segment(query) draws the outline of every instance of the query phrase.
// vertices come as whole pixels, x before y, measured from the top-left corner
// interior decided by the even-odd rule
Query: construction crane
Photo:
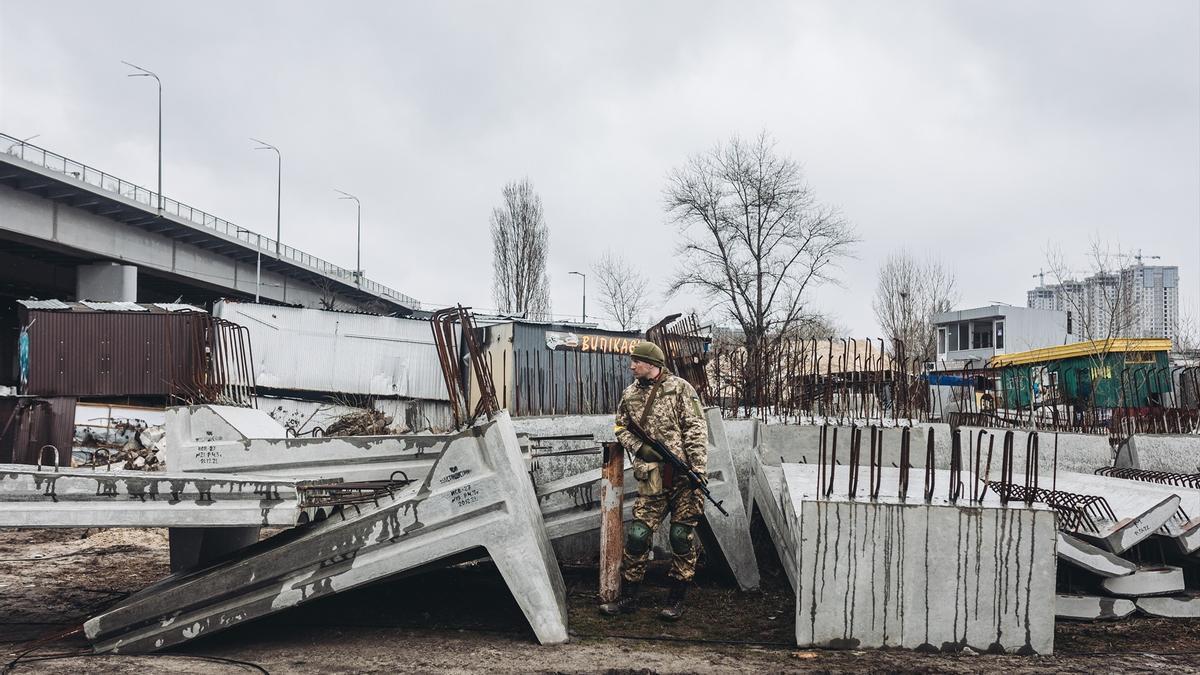
[[[1035,278],[1039,278],[1039,287],[1045,287],[1045,272],[1043,268],[1039,272],[1032,275]]]
[[[1142,266],[1142,259],[1161,259],[1161,256],[1155,255],[1143,255],[1142,251],[1139,247],[1136,254],[1116,254],[1117,257],[1126,258],[1133,258],[1138,266]]]

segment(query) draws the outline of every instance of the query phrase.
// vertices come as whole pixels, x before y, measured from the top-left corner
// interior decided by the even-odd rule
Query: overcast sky
[[[59,2],[0,0],[0,130],[93,166],[152,188],[155,183],[156,113],[153,81],[127,77],[123,59],[156,71],[164,83],[164,194],[269,236],[274,234],[275,157],[252,149],[251,136],[276,144],[283,152],[283,241],[348,268],[355,267],[354,210],[333,188],[355,193],[362,200],[366,275],[433,306],[456,302],[492,308],[489,217],[506,182],[528,176],[541,195],[552,236],[549,266],[554,314],[578,314],[581,272],[608,247],[620,251],[652,280],[657,313],[705,306],[692,299],[663,300],[663,284],[675,266],[676,231],[663,214],[662,190],[669,170],[731,135],[774,134],[780,152],[798,159],[820,201],[839,207],[864,240],[842,274],[843,286],[818,289],[811,300],[854,335],[879,335],[870,306],[878,264],[892,250],[933,251],[957,273],[964,307],[999,301],[1023,305],[1050,244],[1058,244],[1082,270],[1088,241],[1097,237],[1180,266],[1182,311],[1196,313],[1200,294],[1200,4],[1193,0],[1106,2],[551,2]]]

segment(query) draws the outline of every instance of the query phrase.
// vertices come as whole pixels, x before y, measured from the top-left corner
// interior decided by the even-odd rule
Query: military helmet
[[[647,341],[640,341],[633,349],[631,353],[631,358],[651,364],[661,368],[665,367],[665,357],[663,352],[658,346],[651,342]]]

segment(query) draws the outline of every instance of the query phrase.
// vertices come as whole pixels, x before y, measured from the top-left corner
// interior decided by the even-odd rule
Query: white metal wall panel
[[[448,400],[434,343],[430,321],[426,321],[302,308],[294,308],[225,301],[214,306],[214,315],[248,328],[250,334],[257,386],[293,390],[403,397],[430,400]]]

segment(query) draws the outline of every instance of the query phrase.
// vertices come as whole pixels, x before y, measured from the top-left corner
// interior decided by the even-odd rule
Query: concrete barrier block
[[[567,640],[564,586],[525,467],[517,438],[506,412],[500,412],[487,422],[445,438],[441,454],[422,483],[369,502],[345,506],[325,520],[285,532],[246,549],[244,556],[189,573],[174,575],[85,622],[85,633],[97,652],[136,653],[162,649],[318,598],[443,561],[453,561],[482,547],[493,560],[541,643],[559,643]]]
[[[1146,470],[1188,474],[1200,472],[1200,434],[1136,434],[1128,439],[1122,450],[1119,466]]]
[[[762,427],[762,443],[759,449],[760,460],[769,465],[778,466],[782,463],[818,463],[820,454],[820,440],[822,425],[777,425],[767,424]],[[922,423],[910,428],[910,451],[909,466],[917,468],[925,468],[929,429],[934,431],[935,468],[949,469],[951,446],[950,430],[948,425],[939,423]],[[827,451],[830,463],[849,464],[851,426],[831,426],[829,430]],[[883,465],[899,468],[902,427],[877,427],[883,434]],[[866,458],[869,445],[869,439],[864,434],[862,456]],[[836,453],[833,446],[834,429],[838,430]]]
[[[1056,618],[1062,619],[1088,621],[1122,619],[1131,615],[1137,608],[1134,601],[1127,599],[1088,595],[1057,594],[1055,601],[1055,608]]]
[[[1107,434],[1082,434],[1047,431],[1037,431],[1039,448],[1038,457],[1038,474],[1050,477],[1055,471],[1093,474],[1098,469],[1112,465],[1114,455]],[[985,458],[989,444],[993,449],[993,476],[998,475],[1002,455],[1003,439],[1010,430],[1014,435],[1013,476],[1024,476],[1027,440],[1031,431],[1018,429],[1013,430],[964,426],[958,429],[962,434],[962,445],[964,453],[969,446],[974,452],[982,431],[983,435],[982,447]]]
[[[1171,566],[1142,567],[1130,575],[1103,579],[1101,583],[1103,588],[1108,592],[1114,595],[1128,597],[1160,595],[1170,595],[1184,592],[1185,587],[1184,576],[1182,568]]]
[[[1053,650],[1055,566],[1055,513],[1042,505],[1000,504],[994,494],[979,503],[953,503],[936,496],[929,502],[884,494],[872,499],[850,499],[837,487],[833,496],[817,496],[817,466],[786,463],[783,467],[783,504],[788,527],[798,534],[796,632],[798,645],[847,648],[888,646],[956,652],[967,646],[977,651],[1050,654]],[[883,485],[898,485],[897,469],[883,470]],[[868,484],[866,468],[862,469],[860,487]],[[943,486],[949,483],[948,473],[939,477]],[[921,479],[909,482],[920,492]]]
[[[1193,594],[1141,597],[1134,601],[1138,610],[1150,616],[1169,618],[1200,618],[1200,596]]]

